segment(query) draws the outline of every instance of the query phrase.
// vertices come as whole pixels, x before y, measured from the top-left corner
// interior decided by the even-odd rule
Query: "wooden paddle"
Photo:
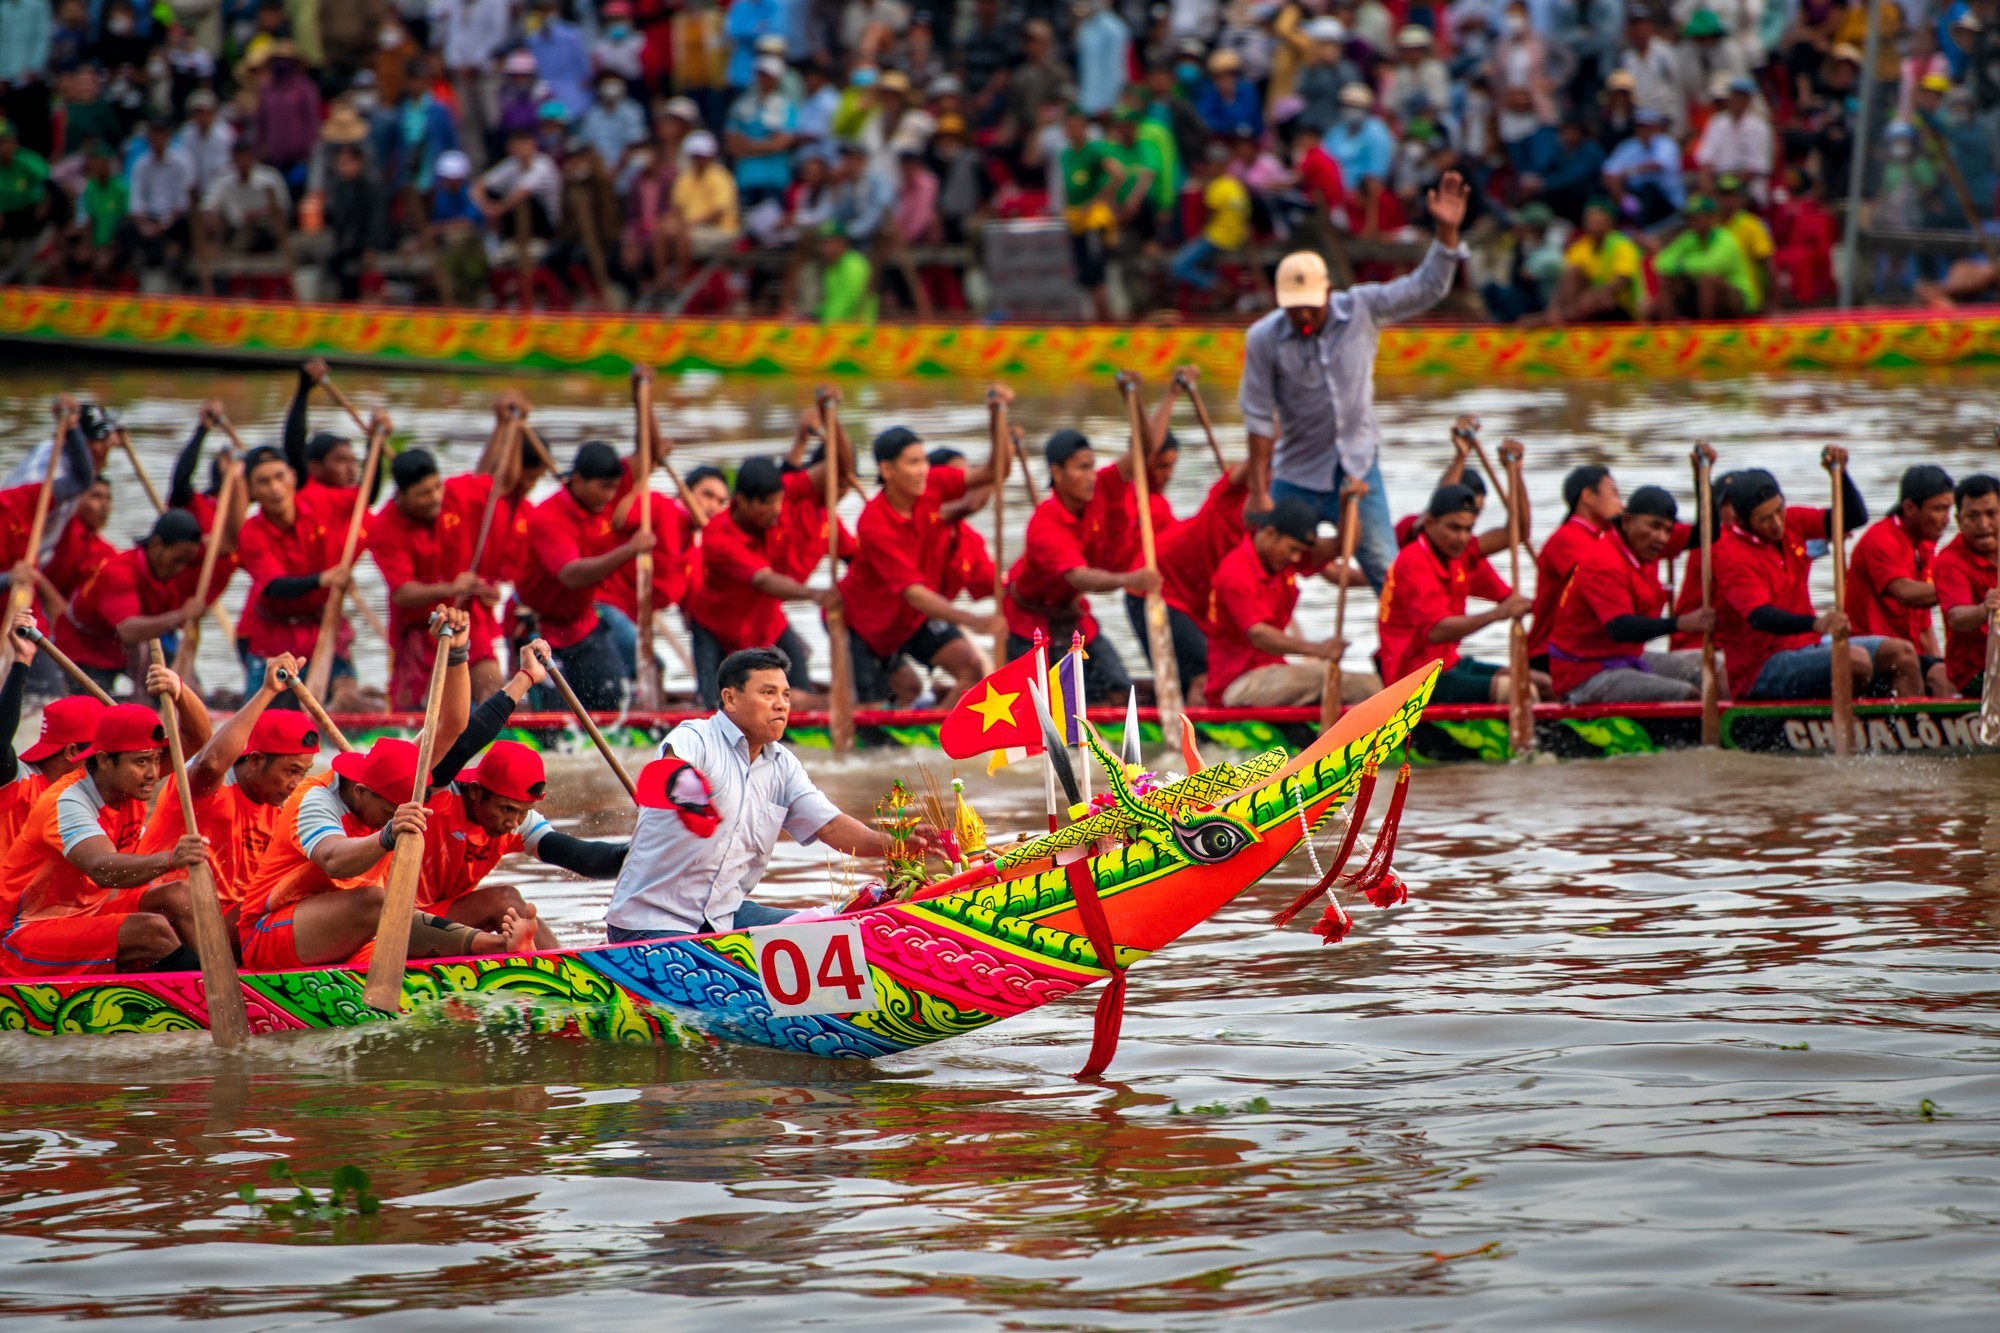
[[[1213,426],[1210,415],[1195,383],[1177,371],[1171,383],[1186,394],[1209,443],[1219,470],[1226,474],[1228,467]]]
[[[551,452],[534,427],[524,421],[521,428],[525,437],[534,448],[543,465],[553,477],[559,475],[561,470],[556,463]]]
[[[520,423],[519,408],[509,403],[508,416],[499,429],[495,455],[490,470],[492,481],[482,514],[469,569],[477,573],[490,537],[499,502],[508,486],[508,474],[514,470],[508,461],[510,454],[518,459]]]
[[[829,646],[830,682],[829,732],[834,753],[845,754],[853,750],[855,732],[851,650],[842,610],[830,609],[824,614]],[[838,559],[840,526],[837,510],[843,480],[838,417],[839,394],[836,390],[822,389],[819,403],[826,428],[827,442],[825,452],[826,479],[824,500],[828,536],[830,585],[837,590],[840,572]]]
[[[1989,621],[1980,711],[1980,744],[1988,746],[2000,745],[2000,613],[1996,613]]]
[[[408,959],[409,937],[422,867],[423,834],[406,831],[396,837],[390,871],[363,996],[369,1006],[385,1013],[401,1013],[403,977]],[[428,691],[423,729],[418,740],[418,760],[411,801],[422,805],[428,798],[434,746],[448,670],[447,660],[453,634],[444,616],[434,616],[431,627],[438,639]]]
[[[132,442],[129,431],[121,426],[116,432],[119,445],[129,460],[140,483],[156,513],[164,512],[166,507],[159,493],[143,465]]]
[[[50,639],[32,625],[17,627],[16,634],[34,643],[39,651],[47,656],[84,691],[107,706],[114,705],[116,701],[71,659],[56,647]]]
[[[1694,479],[1697,493],[1698,517],[1702,566],[1701,577],[1702,605],[1705,612],[1713,610],[1713,548],[1714,514],[1710,464],[1698,444],[1693,456]],[[1717,748],[1720,743],[1719,695],[1720,687],[1714,630],[1712,626],[1703,633],[1701,666],[1702,682],[1701,742],[1703,748]]]
[[[354,748],[317,699],[306,690],[302,681],[287,670],[280,668],[277,673],[277,679],[280,685],[292,691],[304,710],[313,720],[324,736],[341,752],[353,752]]]
[[[1334,638],[1344,641],[1344,624],[1349,575],[1358,538],[1358,501],[1368,488],[1365,482],[1350,478],[1343,482],[1340,530],[1340,580],[1337,586]],[[1327,660],[1323,688],[1320,724],[1322,732],[1334,725],[1343,710],[1342,697],[1342,664],[1339,656]]]
[[[1156,709],[1163,736],[1172,737],[1179,734],[1183,704],[1168,609],[1157,587],[1144,597],[1147,640],[1152,660]],[[1138,377],[1128,372],[1120,372],[1116,382],[1126,398],[1131,432],[1131,457],[1142,558],[1145,570],[1158,576],[1158,566],[1150,499],[1149,463],[1152,450],[1140,401]]]
[[[1010,454],[1013,448],[1007,403],[994,387],[988,389],[991,464],[995,468],[993,538],[992,558],[994,567],[993,591],[996,615],[1004,611],[1006,565],[1004,557],[1006,476]],[[995,633],[993,659],[996,665],[1007,661],[1008,632],[1004,627]]]
[[[635,704],[642,710],[655,711],[660,707],[662,687],[658,660],[654,650],[653,602],[655,563],[653,552],[644,550],[635,559],[635,588],[637,644],[635,658]],[[650,478],[657,455],[653,417],[652,376],[634,367],[637,460],[634,479],[640,531],[649,536],[654,535]]]
[[[77,417],[73,410],[59,414],[49,456],[33,512],[23,559],[31,566],[40,566],[41,548],[54,484],[67,434]],[[17,579],[10,585],[6,619],[11,624],[18,612],[29,609],[34,595],[33,581]]]
[[[541,658],[551,681],[600,754],[636,803],[636,787],[632,778],[615,756],[598,726],[583,707],[578,697],[550,655],[535,654]]]
[[[1509,718],[1510,749],[1517,758],[1529,755],[1535,750],[1534,691],[1528,658],[1527,635],[1523,616],[1517,615],[1511,620],[1509,650],[1510,697]],[[1520,463],[1518,454],[1508,462],[1509,489],[1506,495],[1512,584],[1517,592],[1521,587],[1521,551],[1525,543],[1521,530],[1520,506],[1514,502],[1515,488],[1520,482]],[[1486,456],[1474,438],[1483,463]]]
[[[196,937],[194,944],[200,961],[210,1034],[217,1048],[232,1049],[246,1042],[249,1036],[247,1013],[228,931],[211,867],[203,861],[188,868],[191,908]],[[196,818],[178,723],[178,710],[173,696],[162,692],[158,701],[186,834],[197,834]],[[161,644],[155,639],[150,645],[151,659],[155,666],[165,665]]]
[[[194,595],[205,608],[208,604],[216,565],[219,558],[224,529],[240,478],[241,468],[225,468],[215,500],[216,508],[204,539],[204,552]],[[187,675],[198,653],[201,621],[198,616],[184,627],[176,652],[173,668],[177,674]]]
[[[1832,480],[1831,522],[1829,536],[1833,562],[1833,602],[1835,610],[1842,613],[1843,621],[1833,630],[1831,670],[1833,749],[1836,758],[1851,755],[1854,744],[1854,717],[1853,684],[1849,659],[1849,632],[1844,622],[1846,566],[1844,514],[1844,464],[1829,458],[1827,464]]]
[[[367,499],[372,481],[378,473],[387,433],[386,420],[380,417],[369,431],[369,443],[350,518],[339,568],[351,579],[356,560],[363,522],[367,515]],[[335,594],[327,597],[318,633],[309,661],[306,682],[307,689],[322,700],[326,698],[331,679],[336,637],[343,600],[341,595]]]
[[[319,383],[352,420],[356,428],[367,434],[371,432],[371,427],[355,406],[331,379],[330,375],[322,375]]]
[[[1038,506],[1040,502],[1040,496],[1036,488],[1029,456],[1025,448],[1023,433],[1018,425],[1010,425],[1011,441],[1015,456],[1021,467],[1024,492],[1031,508]]]

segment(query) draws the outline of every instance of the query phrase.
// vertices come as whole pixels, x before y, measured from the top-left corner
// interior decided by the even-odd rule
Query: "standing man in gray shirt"
[[[1460,175],[1447,172],[1427,197],[1436,237],[1418,268],[1388,283],[1363,284],[1333,293],[1323,257],[1306,250],[1288,255],[1279,266],[1276,285],[1279,308],[1257,321],[1247,333],[1240,402],[1248,434],[1251,512],[1267,511],[1281,498],[1303,499],[1321,519],[1338,523],[1343,483],[1354,479],[1368,488],[1359,501],[1358,561],[1369,582],[1379,592],[1397,553],[1391,513],[1379,470],[1380,430],[1374,414],[1373,374],[1380,328],[1429,310],[1449,292],[1460,262],[1467,254],[1458,237],[1470,194]]]

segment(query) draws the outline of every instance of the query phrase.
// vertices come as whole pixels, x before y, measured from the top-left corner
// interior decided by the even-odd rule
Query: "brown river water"
[[[615,1048],[424,1023],[260,1041],[230,1060],[188,1036],[0,1041],[0,1312],[16,1327],[156,1328],[199,1318],[250,1331],[353,1319],[396,1330],[470,1326],[503,1315],[562,1329],[865,1326],[875,1329],[1085,1328],[1992,1329],[2000,1319],[2000,757],[1828,759],[1693,753],[1557,765],[1420,770],[1397,858],[1416,895],[1406,908],[1356,911],[1357,931],[1336,948],[1267,920],[1312,874],[1292,864],[1134,972],[1124,1042],[1105,1082],[1078,1084],[1094,991],[942,1046],[868,1066],[752,1052]],[[1607,460],[1623,481],[1685,485],[1687,443],[1698,435],[1816,495],[1818,445],[1845,442],[1872,503],[1909,461],[2000,468],[1983,373],[1671,383],[1382,386],[1389,487],[1404,512],[1420,503],[1459,411],[1528,442],[1534,498],[1549,508],[1568,465]],[[291,379],[265,371],[59,361],[0,369],[0,440],[15,459],[61,386],[124,402],[157,481],[199,398],[220,395],[250,440],[274,434]],[[688,457],[736,458],[781,444],[805,385],[699,376],[662,386]],[[342,372],[347,391],[470,460],[493,380]],[[984,418],[976,384],[850,384],[855,420],[976,444]],[[239,1200],[276,1162],[320,1188],[337,1167],[362,1166],[383,1206],[374,1215],[274,1222]],[[554,377],[526,384],[553,444],[624,427],[617,383]],[[631,819],[600,765],[557,759],[548,814],[576,832],[617,837]],[[1019,386],[1030,437],[1075,421],[1115,438],[1117,403],[1109,391]],[[913,762],[945,772],[935,751],[814,764],[831,794],[859,813]],[[595,938],[604,888],[513,869],[566,939]],[[784,845],[767,899],[787,905],[824,900],[829,872],[813,850]],[[1037,817],[1039,787],[1025,775],[969,784],[996,829]],[[1191,449],[1172,496],[1185,511],[1214,474]],[[1242,448],[1230,392],[1210,391],[1227,449]],[[120,489],[119,539],[146,526],[143,499]],[[205,643],[204,669],[227,680],[229,660]]]

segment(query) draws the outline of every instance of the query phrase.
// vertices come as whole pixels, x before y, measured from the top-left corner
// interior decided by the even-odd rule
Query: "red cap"
[[[245,753],[287,755],[316,754],[320,747],[320,735],[313,720],[305,714],[293,710],[267,709],[256,719],[245,749]]]
[[[398,806],[411,800],[417,774],[418,746],[410,741],[392,738],[380,738],[365,752],[344,752],[334,757],[330,768],[339,776],[353,781]]]
[[[684,825],[699,837],[712,836],[721,820],[712,803],[712,786],[700,771],[678,757],[666,757],[647,764],[637,777],[635,799],[640,807],[675,810]]]
[[[68,745],[79,744],[88,747],[94,739],[98,722],[107,708],[92,696],[67,696],[51,702],[44,708],[38,739],[18,756],[25,763],[38,763],[56,754]]]
[[[102,708],[94,733],[91,754],[114,754],[140,752],[157,749],[166,743],[166,735],[160,716],[151,709],[139,704],[122,704]]]
[[[546,791],[545,768],[540,754],[526,745],[504,740],[492,744],[476,768],[462,771],[457,780],[462,784],[475,784],[504,799],[527,802],[540,800]]]

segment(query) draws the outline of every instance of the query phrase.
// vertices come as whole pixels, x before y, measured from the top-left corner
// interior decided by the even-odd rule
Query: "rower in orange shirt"
[[[425,865],[418,896],[419,907],[457,923],[488,930],[502,930],[509,917],[535,921],[535,947],[556,948],[556,939],[514,886],[482,887],[481,881],[506,855],[524,851],[542,861],[589,878],[615,879],[624,862],[627,844],[586,841],[558,832],[533,809],[547,789],[541,757],[525,745],[495,740],[531,689],[546,681],[546,643],[536,640],[520,653],[520,668],[504,688],[481,702],[472,712],[464,731],[433,769],[424,844]],[[490,743],[478,768],[460,769]]]
[[[148,803],[159,783],[164,732],[159,715],[140,704],[124,704],[103,710],[82,768],[51,785],[36,802],[0,869],[0,914],[13,924],[0,944],[0,973],[21,976],[58,976],[119,971],[180,971],[197,969],[190,903],[185,884],[153,885],[159,875],[206,861],[209,849],[199,835],[183,838],[162,853],[138,854]],[[208,719],[200,704],[172,672],[154,666],[147,675],[148,691],[174,692],[205,740]]]
[[[395,841],[404,832],[423,834],[428,813],[423,802],[409,800],[417,778],[418,746],[408,741],[384,737],[368,751],[336,755],[330,773],[300,784],[281,809],[269,848],[241,892],[239,910],[243,962],[250,971],[278,971],[341,963],[360,965],[377,932]],[[496,952],[525,947],[533,939],[533,922],[509,918],[503,932],[480,932],[419,911],[410,920],[410,957],[417,958]],[[444,611],[454,631],[437,740],[455,743],[469,718],[469,617],[464,611]]]
[[[73,695],[52,701],[44,707],[38,739],[17,756],[12,747],[31,664],[37,651],[32,641],[14,637],[17,661],[0,690],[0,858],[12,847],[32,807],[52,783],[80,769],[83,754],[88,750],[104,705],[90,695]],[[23,611],[16,614],[15,626],[34,624],[33,611]],[[0,919],[0,931],[9,923]]]
[[[312,718],[298,711],[270,708],[286,692],[276,679],[281,670],[300,677],[306,664],[287,653],[267,659],[263,684],[186,764],[198,832],[210,848],[209,861],[225,913],[233,913],[248,877],[271,842],[278,811],[309,773],[320,747],[320,735]],[[137,849],[141,854],[169,850],[186,834],[176,782],[168,775]]]

